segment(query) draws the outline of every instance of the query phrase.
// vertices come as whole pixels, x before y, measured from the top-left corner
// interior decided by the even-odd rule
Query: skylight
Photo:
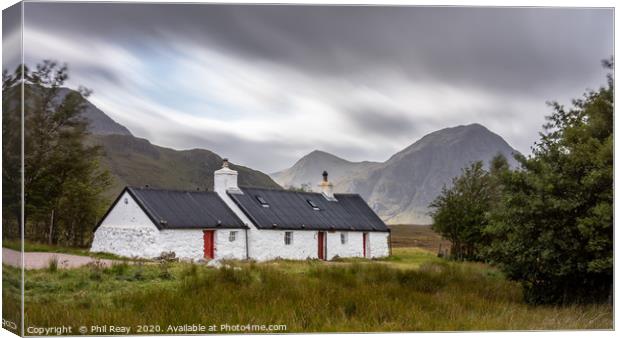
[[[309,199],[308,198],[307,202],[313,209],[317,211],[321,209],[311,200]]]
[[[258,195],[256,196],[255,196],[258,202],[264,207],[269,207],[269,204],[267,202],[262,196]]]

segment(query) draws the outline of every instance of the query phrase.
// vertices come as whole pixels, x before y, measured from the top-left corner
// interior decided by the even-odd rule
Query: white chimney
[[[320,187],[322,192],[326,199],[331,200],[335,200],[335,198],[333,192],[333,185],[328,179],[328,175],[327,171],[324,171],[322,175],[323,176],[323,180],[322,180],[320,185],[318,186]]]
[[[222,168],[214,172],[214,191],[220,194],[225,195],[227,191],[241,192],[240,191],[237,183],[238,179],[238,172],[229,168],[229,164],[228,159],[223,159]]]

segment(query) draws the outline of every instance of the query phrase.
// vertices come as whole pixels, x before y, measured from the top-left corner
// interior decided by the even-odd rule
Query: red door
[[[368,242],[368,233],[363,233],[363,257],[369,257],[367,256],[368,254],[367,246]]]
[[[203,234],[204,240],[204,258],[211,259],[215,258],[214,257],[214,245],[215,247],[214,240],[214,230],[204,230]]]
[[[325,233],[323,232],[318,232],[318,258],[321,260],[325,260]]]

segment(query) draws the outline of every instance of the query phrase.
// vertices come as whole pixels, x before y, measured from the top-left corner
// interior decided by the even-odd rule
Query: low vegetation
[[[436,232],[432,229],[431,225],[419,225],[399,224],[397,225],[388,225],[391,231],[391,244],[393,248],[402,248],[417,247],[435,253],[443,252],[449,250],[451,243]]]
[[[110,267],[95,265],[75,269],[52,272],[48,269],[26,271],[25,300],[25,326],[84,326],[110,324],[134,327],[144,324],[160,325],[160,333],[167,333],[167,325],[202,324],[285,324],[287,332],[400,331],[437,330],[567,329],[608,329],[612,327],[612,310],[611,305],[531,306],[524,303],[521,288],[517,283],[506,280],[499,271],[484,264],[447,261],[421,249],[395,247],[393,257],[381,260],[344,259],[333,262],[283,260],[263,263],[229,262],[221,269],[184,263],[146,264],[121,263]],[[19,291],[19,270],[3,265],[4,290],[3,295],[5,313],[17,313],[15,296]]]

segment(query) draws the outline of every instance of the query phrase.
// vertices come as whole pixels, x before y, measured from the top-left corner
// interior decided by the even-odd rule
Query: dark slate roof
[[[215,228],[248,228],[215,192],[199,191],[185,191],[144,188],[126,187],[109,209],[108,213],[126,191],[133,197],[141,208],[159,229],[192,229]],[[106,218],[107,214],[102,219]]]
[[[384,223],[358,194],[335,194],[335,200],[331,201],[327,199],[320,193],[300,192],[281,190],[241,187],[242,194],[229,192],[229,196],[252,221],[260,229],[324,230],[375,231],[388,232],[388,228]],[[258,195],[267,202],[270,207],[265,207],[259,202]],[[321,210],[314,210],[308,201],[312,201]]]

